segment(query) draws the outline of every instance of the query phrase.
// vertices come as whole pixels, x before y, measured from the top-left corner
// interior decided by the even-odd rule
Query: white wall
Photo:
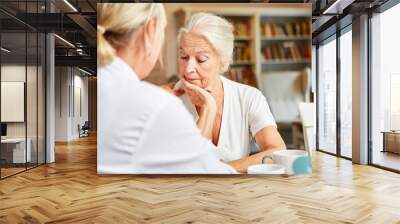
[[[83,125],[88,119],[88,78],[83,76],[83,73],[74,68],[68,67],[56,67],[56,80],[55,103],[55,115],[56,119],[55,136],[55,141],[70,141],[79,137],[78,128],[78,124]],[[82,112],[80,113],[78,105],[82,105]]]
[[[69,96],[68,96],[70,80],[70,69],[67,67],[56,67],[55,70],[55,141],[68,141],[68,132],[69,127],[68,123],[69,111]]]
[[[88,121],[88,77],[82,77],[80,71],[77,75],[77,70],[75,70],[74,81],[73,86],[74,84],[74,90],[72,98],[74,99],[74,106],[72,116],[71,125],[72,129],[71,130],[71,134],[73,138],[77,138],[79,137],[78,128],[78,124],[83,125],[85,121]],[[80,91],[80,93],[77,92]]]
[[[26,82],[25,78],[26,74],[26,68],[27,72],[29,83],[36,86],[36,80],[33,84],[30,75],[36,75],[36,67],[31,66],[25,67],[25,65],[1,65],[1,81],[15,81]],[[7,137],[25,137],[25,122],[7,122]],[[36,98],[36,89],[28,88],[27,96]],[[36,121],[36,114],[29,113],[27,118],[29,122]],[[32,111],[36,109],[36,103],[33,105],[29,105]],[[27,103],[33,102],[34,100],[28,98]],[[33,126],[34,125],[28,125],[28,129]],[[32,131],[28,130],[28,135]],[[2,108],[3,111],[7,108]],[[31,115],[35,115],[32,118]],[[36,126],[34,128],[36,131]]]

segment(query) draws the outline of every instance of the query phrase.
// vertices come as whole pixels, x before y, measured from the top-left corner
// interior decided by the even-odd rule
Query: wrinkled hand
[[[181,95],[186,92],[191,101],[199,110],[198,112],[199,118],[197,121],[197,125],[200,130],[202,135],[208,139],[212,140],[212,132],[217,111],[217,106],[216,102],[214,98],[210,92],[195,85],[190,83],[183,79],[181,79],[181,87],[173,92],[177,96]]]
[[[193,104],[200,108],[202,108],[206,107],[213,110],[216,110],[217,106],[216,107],[216,102],[214,98],[208,90],[204,89],[201,88],[183,79],[181,79],[182,85],[182,87],[174,92],[176,94],[175,95],[179,96],[183,94],[183,93],[187,93],[190,99]]]

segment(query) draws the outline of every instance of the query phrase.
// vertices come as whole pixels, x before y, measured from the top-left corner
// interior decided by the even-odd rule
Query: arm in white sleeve
[[[215,153],[216,147],[208,140],[201,135],[191,116],[186,110],[181,102],[177,99],[173,99],[166,103],[159,111],[155,112],[151,119],[146,127],[145,134],[138,146],[142,149],[134,154],[138,170],[140,170],[144,173],[154,173],[161,174],[165,173],[174,174],[228,174],[237,172],[230,166],[220,161]]]
[[[257,133],[257,132],[264,128],[264,127],[271,126],[277,127],[275,120],[272,114],[267,101],[264,95],[259,90],[255,90],[251,92],[251,95],[248,108],[249,108],[248,113],[250,129],[254,137]]]

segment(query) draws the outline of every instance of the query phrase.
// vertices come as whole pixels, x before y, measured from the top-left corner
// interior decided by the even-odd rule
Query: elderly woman
[[[203,135],[211,140],[213,144],[217,146],[217,153],[220,159],[228,163],[240,172],[245,172],[250,165],[263,163],[265,156],[275,150],[281,150],[286,148],[285,144],[277,130],[277,126],[271,113],[266,99],[258,89],[226,79],[221,74],[227,71],[232,59],[234,37],[232,25],[223,18],[208,13],[197,13],[192,16],[178,33],[179,57],[179,72],[180,80],[174,87],[175,94],[180,97],[188,110],[193,116]],[[261,152],[250,156],[250,144],[253,136]]]

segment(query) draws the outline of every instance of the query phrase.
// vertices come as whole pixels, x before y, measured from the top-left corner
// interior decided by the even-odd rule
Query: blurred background
[[[256,87],[261,90],[267,99],[281,134],[289,148],[305,148],[302,120],[300,115],[299,102],[314,102],[311,72],[311,4],[305,3],[288,4],[284,3],[264,4],[255,3],[251,4],[242,3],[216,3],[212,4],[200,3],[185,4],[181,3],[165,3],[168,23],[166,30],[166,38],[163,53],[164,67],[157,66],[147,80],[156,84],[164,84],[176,80],[178,76],[177,55],[177,33],[179,29],[190,16],[197,12],[207,12],[221,16],[227,19],[233,24],[235,37],[233,61],[228,72],[223,75],[232,80]]]
[[[96,0],[77,1],[49,0],[0,0],[0,59],[1,103],[0,107],[1,115],[0,178],[4,178],[54,160],[54,142],[74,140],[80,138],[81,127],[90,122],[91,132],[96,130],[96,38]]]

